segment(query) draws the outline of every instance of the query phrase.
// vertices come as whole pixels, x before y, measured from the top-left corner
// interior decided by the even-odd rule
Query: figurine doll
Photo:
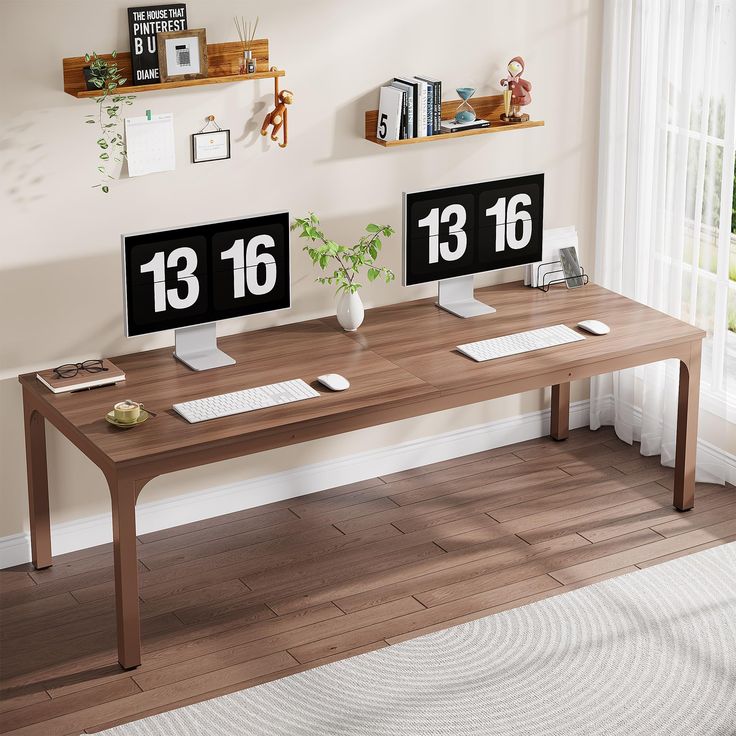
[[[500,81],[501,86],[505,87],[504,98],[506,105],[506,112],[501,114],[501,119],[508,122],[523,122],[529,119],[528,114],[522,114],[520,110],[521,106],[528,105],[531,101],[531,83],[521,77],[524,70],[524,62],[522,57],[516,56],[507,64],[508,76]]]

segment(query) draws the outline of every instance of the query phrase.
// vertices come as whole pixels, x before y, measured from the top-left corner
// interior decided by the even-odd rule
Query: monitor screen
[[[124,276],[126,336],[134,336],[290,307],[289,216],[287,212],[159,231],[122,236]]]
[[[502,179],[404,194],[404,285],[411,285],[500,269],[540,261],[542,254],[544,174],[536,174]]]

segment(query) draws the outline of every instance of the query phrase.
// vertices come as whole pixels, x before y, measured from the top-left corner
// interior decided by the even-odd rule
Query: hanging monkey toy
[[[272,125],[271,140],[278,141],[278,132],[283,128],[283,142],[278,144],[280,148],[286,148],[288,141],[287,106],[293,103],[293,93],[288,90],[279,91],[278,77],[274,77],[274,109],[266,115],[261,128],[261,134],[266,137],[268,125]],[[276,71],[276,67],[271,67],[271,71]]]

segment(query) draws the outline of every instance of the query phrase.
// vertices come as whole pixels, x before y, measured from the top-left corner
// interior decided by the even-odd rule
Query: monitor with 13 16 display
[[[541,261],[542,252],[544,174],[534,174],[404,194],[404,285],[411,285],[440,280],[440,306],[446,307],[442,299],[442,281],[454,280],[446,289],[457,302],[458,294],[472,302],[472,274]],[[487,312],[487,308],[476,313]]]
[[[128,337],[171,329],[177,329],[176,356],[195,369],[214,367],[212,349],[219,353],[220,365],[234,362],[216,349],[214,323],[220,320],[290,307],[289,240],[289,215],[280,213],[122,236],[125,304],[125,330]],[[191,364],[184,353],[209,353],[209,361],[196,361],[200,367]]]

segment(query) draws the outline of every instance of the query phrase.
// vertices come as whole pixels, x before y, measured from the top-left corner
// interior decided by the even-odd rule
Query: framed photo
[[[184,31],[162,32],[157,33],[157,45],[160,75],[161,82],[205,78],[208,72],[208,62],[206,36],[206,29],[193,29]]]
[[[221,129],[215,131],[201,132],[192,134],[192,162],[195,163],[228,159],[230,158],[230,131],[226,129]]]

